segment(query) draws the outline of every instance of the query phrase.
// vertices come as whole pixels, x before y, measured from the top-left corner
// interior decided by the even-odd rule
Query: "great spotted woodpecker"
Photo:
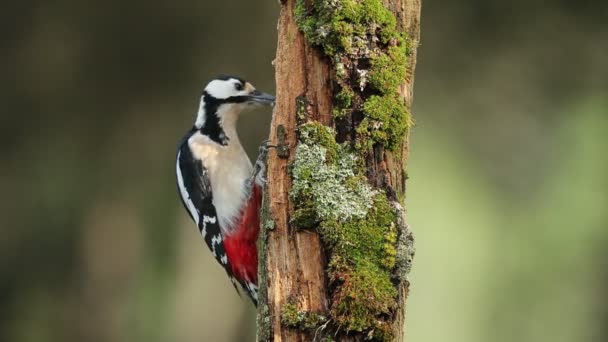
[[[242,111],[264,104],[273,105],[275,98],[271,95],[259,92],[249,83],[237,77],[218,77],[210,82],[203,91],[194,125],[181,141],[178,148],[176,167],[177,185],[183,205],[196,224],[213,255],[225,270],[235,286],[239,283],[257,306],[257,252],[256,243],[259,233],[259,217],[267,144],[263,142],[256,164],[252,165],[239,140],[236,129],[237,118]]]

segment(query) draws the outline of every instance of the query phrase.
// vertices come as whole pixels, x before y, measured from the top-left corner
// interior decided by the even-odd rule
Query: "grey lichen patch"
[[[336,143],[333,129],[318,123],[310,122],[299,127],[299,140],[291,169],[293,184],[289,196],[294,204],[294,215],[291,222],[296,228],[318,229],[329,257],[328,270],[331,306],[328,317],[338,330],[365,333],[372,339],[387,341],[392,339],[392,329],[387,320],[397,307],[397,291],[392,281],[397,262],[398,253],[396,244],[398,236],[395,213],[385,193],[372,188],[365,177],[360,158],[350,145]],[[299,320],[293,307],[286,307],[285,317],[289,317],[291,322]]]
[[[276,229],[275,228],[275,224],[274,220],[270,219],[266,219],[263,221],[263,225],[262,228],[267,231]]]
[[[406,221],[406,215],[405,210],[399,203],[393,202],[392,204],[396,219],[396,228],[397,226],[398,239],[396,255],[396,273],[401,281],[409,281],[408,276],[411,271],[414,255],[415,257],[414,235]]]
[[[330,219],[344,221],[352,219],[365,217],[373,202],[373,198],[376,193],[367,183],[361,180],[350,182],[358,177],[354,172],[356,158],[354,154],[342,151],[338,151],[336,160],[332,163],[327,163],[326,157],[328,150],[318,145],[298,144],[295,152],[297,157],[294,161],[292,171],[293,183],[290,194],[292,198],[303,196],[309,198],[313,205],[313,209],[319,220],[326,220]]]
[[[264,196],[262,202],[262,207],[260,213],[262,225],[261,223],[260,235],[258,239],[258,283],[259,289],[258,293],[257,332],[257,341],[271,341],[272,337],[272,325],[269,308],[267,302],[267,247],[269,231],[273,229],[275,224],[270,214],[269,201],[266,190],[264,188]]]

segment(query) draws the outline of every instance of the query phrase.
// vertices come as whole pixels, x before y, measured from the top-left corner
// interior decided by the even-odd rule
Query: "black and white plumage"
[[[182,201],[187,211],[198,227],[205,241],[210,248],[215,258],[223,264],[226,264],[226,257],[223,245],[216,211],[212,199],[213,199],[211,186],[208,173],[200,161],[195,158],[187,143],[182,143],[178,151],[177,158],[176,170],[178,186]]]
[[[240,112],[257,105],[274,103],[274,97],[257,91],[251,84],[237,77],[220,77],[211,81],[203,91],[195,124],[185,136],[178,147],[176,166],[177,186],[183,205],[197,226],[213,255],[226,271],[233,283],[239,283],[247,292],[253,301],[257,304],[257,254],[256,243],[259,232],[259,209],[261,201],[261,187],[265,164],[265,148],[261,149],[261,154],[254,168],[239,141],[236,129],[236,123]]]

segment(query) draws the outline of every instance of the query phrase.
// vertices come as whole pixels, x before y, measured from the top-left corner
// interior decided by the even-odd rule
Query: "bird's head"
[[[199,130],[213,140],[223,145],[227,145],[228,141],[226,131],[234,130],[239,114],[243,111],[263,105],[274,105],[275,97],[269,94],[263,93],[259,91],[250,83],[240,78],[231,76],[222,76],[214,79],[207,84],[202,94],[195,124],[195,128]]]

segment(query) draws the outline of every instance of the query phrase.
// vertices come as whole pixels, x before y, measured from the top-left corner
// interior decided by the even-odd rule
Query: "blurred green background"
[[[178,200],[174,178],[174,154],[177,142],[193,122],[203,83],[220,73],[242,75],[263,90],[274,91],[272,61],[275,52],[278,5],[275,1],[125,1],[25,0],[4,5],[0,15],[0,191],[0,341],[249,341],[255,333],[254,310],[246,299],[239,298],[219,266],[215,264]],[[417,124],[412,136],[407,205],[418,243],[408,308],[408,342],[542,341],[608,341],[608,24],[608,6],[605,1],[473,0],[450,2],[423,1],[422,36],[416,78],[414,111]],[[270,116],[267,110],[244,115],[240,123],[242,138],[252,157],[267,133]]]

